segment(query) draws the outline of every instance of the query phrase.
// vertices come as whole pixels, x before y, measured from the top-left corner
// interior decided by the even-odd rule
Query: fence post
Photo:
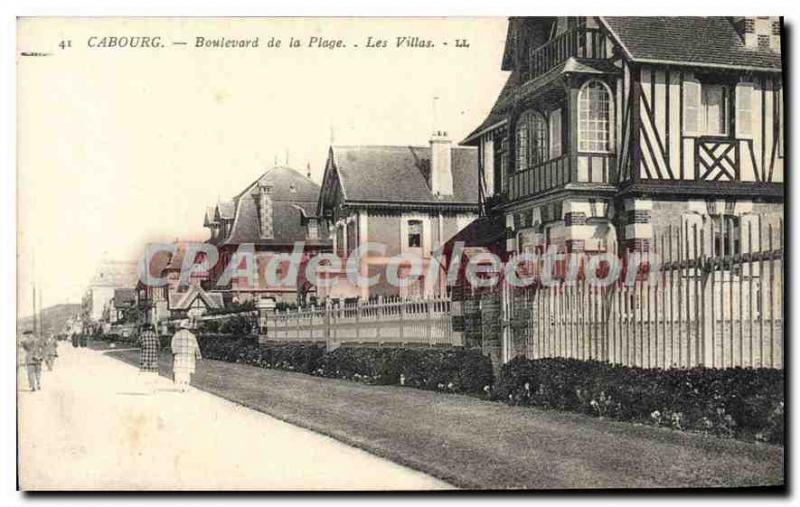
[[[361,303],[360,297],[356,302],[355,309],[355,321],[356,341],[360,341],[360,325]]]
[[[375,332],[376,340],[379,346],[381,345],[381,327],[383,320],[384,307],[383,305],[384,303],[382,295],[378,295],[376,304],[374,306],[374,312]]]
[[[710,259],[706,259],[706,250],[705,231],[700,229],[700,243],[694,251],[699,251],[696,257],[697,267],[694,274],[700,278],[703,309],[702,321],[699,327],[700,332],[698,338],[701,342],[703,351],[702,366],[714,368],[716,355],[715,346],[715,334],[716,330],[715,321],[716,317],[715,312],[715,262],[713,249],[714,241],[714,222],[709,222],[710,228],[709,233]],[[695,244],[697,244],[697,229],[695,224]]]
[[[425,304],[426,306],[426,336],[428,343],[429,347],[433,345],[432,340],[433,335],[432,330],[433,321],[432,316],[432,304],[430,300],[426,300]]]
[[[323,311],[323,336],[325,340],[326,344],[326,350],[330,352],[333,350],[333,346],[331,334],[331,301],[329,298],[325,300],[325,305]]]
[[[402,343],[404,339],[404,325],[405,301],[401,300],[399,303],[399,334],[400,342]]]

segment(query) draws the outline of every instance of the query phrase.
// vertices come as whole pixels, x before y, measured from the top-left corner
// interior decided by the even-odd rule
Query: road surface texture
[[[20,487],[25,490],[121,490],[214,489],[267,490],[437,489],[453,487],[424,474],[396,464],[317,433],[288,424],[261,413],[201,391],[177,392],[166,378],[159,378],[154,394],[146,393],[136,368],[93,350],[61,345],[55,371],[43,373],[43,391],[29,392],[23,376],[18,395],[19,477]]]
[[[200,362],[192,383],[201,389],[267,413],[280,419],[313,430],[436,477],[463,488],[522,488],[545,489],[584,488],[662,488],[762,486],[783,484],[783,448],[602,419],[582,415],[507,405],[464,396],[391,386],[377,386],[237,364],[206,360]],[[137,351],[108,354],[134,364],[138,359]],[[169,355],[162,355],[160,365],[162,375],[170,375]]]

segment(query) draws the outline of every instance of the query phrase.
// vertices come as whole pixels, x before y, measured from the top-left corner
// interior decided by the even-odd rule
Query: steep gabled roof
[[[303,241],[307,244],[328,243],[327,231],[321,228],[319,240],[307,240],[307,228],[302,224],[302,216],[296,205],[308,211],[315,209],[319,192],[319,186],[307,177],[290,167],[275,167],[267,171],[235,197],[233,201],[235,208],[234,219],[230,234],[220,243],[229,245],[245,243],[253,243],[263,245],[290,245],[297,241]],[[271,193],[273,206],[273,238],[261,238],[257,204],[252,192],[257,191],[259,183],[266,184],[272,187]]]
[[[622,47],[628,59],[643,62],[715,67],[724,67],[746,70],[781,71],[781,54],[767,49],[747,48],[729,18],[723,17],[600,17],[601,21]]]
[[[352,202],[393,203],[457,204],[478,205],[478,188],[477,149],[454,146],[451,153],[451,163],[453,183],[453,196],[438,196],[433,194],[427,182],[430,167],[431,147],[397,146],[335,146],[331,148],[329,164],[337,171],[347,201]]]
[[[207,292],[196,285],[191,285],[185,292],[170,292],[168,302],[170,310],[188,310],[196,299],[200,298],[207,308],[218,309],[223,307],[223,297],[221,293],[211,292]]]
[[[723,17],[599,17],[600,21],[624,51],[626,58],[633,61],[665,64],[776,72],[781,70],[781,54],[767,49],[747,48],[730,19]],[[519,84],[516,72],[511,72],[487,118],[460,143],[467,145],[474,143],[480,135],[503,122],[512,102],[514,93]],[[510,18],[501,69],[510,71],[514,55],[516,32],[523,23],[534,18]],[[547,21],[554,18],[536,18]],[[562,69],[572,72],[576,69]]]

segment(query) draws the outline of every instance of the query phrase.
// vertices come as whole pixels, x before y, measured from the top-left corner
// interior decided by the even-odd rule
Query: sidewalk
[[[425,472],[460,487],[483,488],[649,488],[730,487],[783,484],[783,448],[595,418],[577,414],[509,406],[468,397],[393,386],[376,386],[209,360],[200,362],[193,384],[202,389],[295,424],[322,433],[375,454]],[[138,359],[138,352],[107,353],[135,364]],[[162,375],[169,375],[171,364],[165,354],[160,365]]]
[[[139,380],[138,369],[94,350],[74,349],[65,343],[60,347],[55,372],[43,372],[43,390],[32,394],[22,382],[18,395],[20,487],[25,490],[164,489],[316,490],[369,489],[426,489],[451,487],[445,483],[318,434],[283,422],[204,392],[195,390],[183,394],[173,390],[171,382],[161,376],[154,394],[146,395]]]

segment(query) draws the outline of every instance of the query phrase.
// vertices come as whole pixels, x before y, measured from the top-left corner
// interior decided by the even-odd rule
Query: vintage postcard
[[[17,21],[17,374],[18,488],[25,491],[152,490],[298,491],[573,490],[785,487],[784,316],[785,97],[782,17],[667,17],[555,16],[551,17],[333,18],[114,18],[21,17]]]

